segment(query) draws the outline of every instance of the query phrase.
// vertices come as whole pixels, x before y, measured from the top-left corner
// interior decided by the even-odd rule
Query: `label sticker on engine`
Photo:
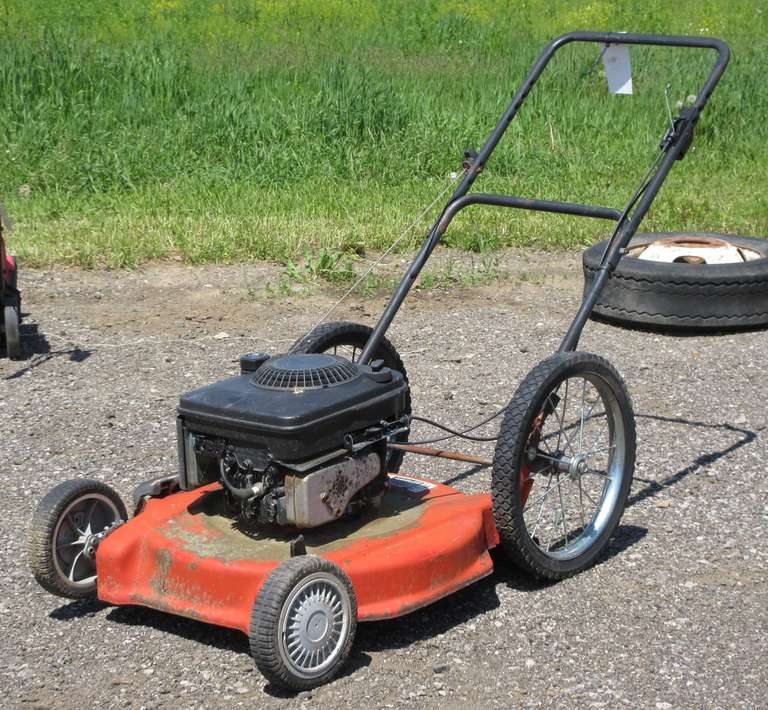
[[[434,488],[436,484],[429,482],[398,475],[396,476],[390,475],[389,479],[393,485],[404,488],[413,493],[423,493]]]

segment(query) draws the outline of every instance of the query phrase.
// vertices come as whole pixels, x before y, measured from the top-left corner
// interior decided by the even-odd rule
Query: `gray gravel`
[[[768,684],[768,478],[765,474],[768,339],[764,332],[712,337],[667,337],[590,324],[581,346],[610,359],[627,379],[638,417],[638,460],[633,493],[619,530],[599,564],[577,577],[547,586],[502,566],[489,578],[449,598],[399,620],[361,625],[348,671],[327,687],[293,697],[267,687],[249,658],[243,635],[141,608],[111,608],[89,602],[67,603],[38,589],[26,566],[23,541],[32,510],[46,489],[66,478],[93,477],[113,484],[126,498],[136,483],[175,469],[174,407],[180,392],[233,373],[241,351],[285,349],[330,301],[328,294],[269,300],[260,290],[276,272],[269,266],[195,268],[161,266],[125,273],[35,272],[22,274],[30,358],[19,364],[0,359],[0,478],[5,492],[0,507],[0,536],[3,541],[0,610],[1,705],[16,707],[369,707],[565,706],[584,707],[762,707]],[[507,401],[526,371],[555,348],[579,302],[579,257],[511,253],[502,260],[511,276],[501,283],[468,291],[415,293],[390,333],[410,370],[416,410],[455,425],[478,419]],[[488,490],[488,472],[428,459],[407,458],[403,469],[453,482],[465,491]],[[378,297],[341,310],[341,316],[369,322],[382,304]]]

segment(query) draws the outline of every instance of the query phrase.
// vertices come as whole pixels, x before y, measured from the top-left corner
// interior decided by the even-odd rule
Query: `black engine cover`
[[[275,459],[286,462],[299,462],[344,446],[346,435],[378,425],[382,420],[392,422],[401,418],[405,411],[408,385],[401,374],[375,363],[371,366],[354,364],[343,358],[328,354],[295,354],[275,357],[265,362],[254,372],[248,372],[182,395],[178,411],[185,430],[221,437],[253,447],[265,447]]]

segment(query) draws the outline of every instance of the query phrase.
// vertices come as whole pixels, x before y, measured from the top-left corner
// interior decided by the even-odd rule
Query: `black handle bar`
[[[619,224],[600,268],[560,346],[560,351],[575,350],[584,326],[608,278],[620,259],[622,251],[637,230],[676,160],[684,155],[691,141],[695,124],[719,81],[730,59],[730,48],[718,38],[594,32],[571,32],[552,40],[544,49],[481,149],[467,164],[466,173],[430,230],[424,243],[391,298],[361,353],[360,362],[369,362],[422,268],[457,213],[471,204],[483,204],[618,220]],[[693,105],[684,111],[675,123],[675,131],[663,145],[664,156],[649,179],[630,216],[610,208],[499,195],[466,195],[482,170],[531,90],[556,52],[571,41],[604,44],[623,44],[710,49],[717,51],[717,58]]]

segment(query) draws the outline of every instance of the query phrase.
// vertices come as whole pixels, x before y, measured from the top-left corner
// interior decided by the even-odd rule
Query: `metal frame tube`
[[[502,206],[607,219],[622,220],[621,212],[609,208],[507,196],[480,194],[466,195],[552,57],[561,48],[572,41],[603,44],[626,44],[711,49],[717,52],[717,59],[673,141],[665,148],[666,153],[625,224],[619,223],[616,236],[591,287],[584,297],[582,303],[559,348],[560,352],[575,349],[584,326],[606,282],[619,260],[622,252],[641,223],[674,163],[685,152],[696,122],[724,72],[730,58],[730,50],[723,41],[715,38],[591,32],[573,32],[558,37],[547,45],[475,158],[471,161],[464,176],[436,221],[429,230],[427,238],[398,285],[361,353],[360,362],[369,362],[425,263],[457,213],[471,204]]]

